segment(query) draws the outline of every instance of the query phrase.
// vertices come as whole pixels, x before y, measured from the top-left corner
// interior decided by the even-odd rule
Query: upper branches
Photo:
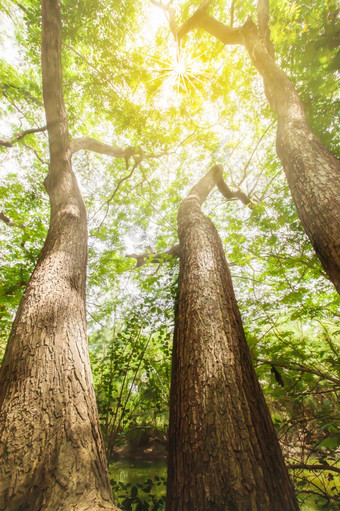
[[[132,258],[136,259],[136,264],[135,268],[142,266],[146,263],[149,262],[153,263],[158,264],[172,257],[180,257],[180,246],[177,244],[172,247],[168,250],[164,252],[160,253],[155,253],[151,250],[142,254],[129,254],[125,256],[128,258]]]
[[[230,12],[230,25],[228,26],[220,22],[207,13],[212,0],[203,0],[193,15],[189,18],[179,27],[177,26],[173,11],[171,7],[171,2],[165,5],[155,0],[149,0],[156,5],[169,13],[169,22],[170,28],[178,41],[185,37],[189,32],[197,28],[205,30],[226,45],[231,45],[238,44],[246,46],[248,41],[249,37],[253,38],[253,33],[256,26],[250,17],[243,26],[234,28],[234,13],[235,1],[232,2]],[[270,57],[274,57],[274,48],[270,40],[269,19],[269,0],[259,0],[257,12],[258,20],[258,31],[257,29],[258,42],[262,41]]]
[[[134,158],[136,162],[140,163],[144,159],[160,158],[162,156],[169,154],[167,150],[160,153],[146,153],[140,148],[135,148],[131,146],[124,148],[103,143],[92,138],[88,137],[80,137],[70,141],[70,149],[72,155],[81,150],[86,150],[116,158],[124,158],[126,162],[126,166],[128,167],[130,158]],[[9,139],[4,138],[0,138],[0,146],[11,148],[19,141],[27,135],[47,131],[47,126],[42,127],[29,129],[18,133]]]
[[[196,197],[201,206],[215,185],[222,195],[228,200],[240,200],[243,204],[252,208],[254,206],[249,196],[241,190],[231,190],[224,180],[223,175],[223,165],[214,165],[209,171],[191,190],[187,198]]]
[[[203,0],[193,15],[184,22],[181,27],[178,27],[175,17],[175,11],[172,5],[172,0],[165,4],[157,0],[150,0],[151,3],[164,11],[168,15],[169,26],[171,31],[178,42],[188,34],[192,30],[196,28],[203,28],[214,35],[219,34],[218,38],[225,44],[242,44],[242,36],[240,28],[233,29],[234,14],[234,0],[232,3],[230,14],[230,27],[227,27],[207,14],[207,12],[212,0]]]
[[[43,132],[47,130],[47,126],[43,126],[43,127],[27,129],[18,133],[11,138],[10,139],[0,138],[0,146],[9,147],[13,147],[15,143],[22,139],[27,135],[36,133]]]
[[[191,189],[189,193],[183,202],[187,200],[196,199],[201,206],[216,185],[222,195],[228,200],[240,200],[241,202],[249,207],[253,208],[254,206],[249,196],[240,190],[231,190],[224,180],[223,175],[223,166],[219,164],[213,166],[204,177],[199,180]],[[136,264],[136,268],[141,266],[149,262],[154,263],[160,263],[168,258],[168,256],[177,257],[181,257],[181,250],[180,245],[175,245],[165,252],[156,254],[152,251],[141,254],[130,254],[125,257],[135,258],[137,262]]]
[[[245,44],[244,37],[244,26],[238,28],[228,27],[205,12],[207,11],[198,9],[191,18],[190,18],[179,28],[177,33],[178,39],[182,39],[191,31],[197,28],[203,29],[221,41],[224,45],[231,44]]]

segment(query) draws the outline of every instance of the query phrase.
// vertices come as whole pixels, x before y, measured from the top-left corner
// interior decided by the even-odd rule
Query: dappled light
[[[75,509],[99,511],[295,511],[338,510],[340,502],[339,416],[340,364],[340,208],[337,39],[339,12],[336,0],[257,1],[207,0],[24,0],[20,2],[1,2],[0,90],[0,511]]]

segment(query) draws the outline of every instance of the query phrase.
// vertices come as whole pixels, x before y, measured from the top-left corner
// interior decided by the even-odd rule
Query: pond
[[[115,503],[124,511],[163,511],[165,508],[166,484],[167,470],[165,459],[122,459],[112,463],[109,468],[110,479],[113,491]],[[313,498],[308,498],[301,506],[301,511],[319,511],[320,508]]]
[[[163,511],[165,507],[166,484],[167,468],[165,459],[121,459],[110,464],[109,470],[110,480],[113,492],[115,503],[122,509],[126,511]]]

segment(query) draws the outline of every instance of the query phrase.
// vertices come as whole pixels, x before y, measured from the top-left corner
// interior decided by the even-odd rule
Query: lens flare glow
[[[183,93],[188,94],[190,89],[194,90],[201,95],[201,90],[204,85],[203,79],[206,74],[203,69],[203,64],[201,58],[203,53],[193,58],[191,54],[187,53],[176,44],[175,48],[170,49],[169,56],[162,59],[152,58],[156,64],[152,70],[155,77],[150,81],[161,80],[162,83],[157,87],[153,94],[155,96],[159,93],[158,101],[164,106],[179,99],[175,97]]]

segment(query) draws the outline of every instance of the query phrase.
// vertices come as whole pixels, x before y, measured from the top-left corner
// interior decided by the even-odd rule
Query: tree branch
[[[232,3],[230,9],[230,28],[233,28],[234,18],[235,1],[236,0],[232,0]]]
[[[240,44],[244,45],[244,26],[238,28],[228,27],[205,12],[208,6],[204,9],[197,8],[199,9],[178,29],[177,35],[179,40],[183,38],[187,34],[194,29],[199,28],[203,29],[225,44]]]
[[[151,3],[155,6],[165,11],[168,11],[172,3],[172,0],[170,0],[168,4],[163,4],[162,2],[155,0],[150,0]]]
[[[252,209],[254,208],[254,205],[251,200],[249,196],[241,190],[240,189],[236,190],[231,190],[222,178],[222,179],[218,181],[217,185],[220,192],[227,200],[239,200],[245,205]]]
[[[9,226],[14,227],[20,228],[24,230],[25,230],[25,228],[24,224],[18,224],[12,220],[2,212],[0,212],[0,220],[1,220]]]
[[[256,361],[261,363],[263,365],[268,365],[281,367],[290,370],[304,372],[317,375],[323,379],[330,381],[338,385],[340,384],[340,379],[331,376],[316,369],[312,369],[307,367],[300,364],[294,364],[282,363],[274,361],[266,360],[261,358],[257,358]]]
[[[130,258],[134,258],[137,262],[135,268],[137,268],[147,263],[148,262],[158,264],[165,261],[163,260],[169,256],[174,257],[180,257],[180,245],[175,245],[165,252],[161,253],[154,254],[152,251],[141,254],[129,254],[124,257]]]
[[[324,470],[333,471],[337,473],[340,473],[340,468],[334,466],[330,466],[326,464],[308,464],[300,463],[298,464],[290,464],[289,463],[288,468],[292,469],[296,469],[317,470]]]
[[[274,47],[270,39],[269,18],[270,20],[269,9],[269,0],[259,0],[258,3],[257,13],[258,21],[258,26],[260,35],[263,40],[267,50],[270,56],[274,57]]]
[[[40,132],[43,132],[47,130],[47,126],[42,126],[44,127],[28,129],[18,133],[15,135],[10,139],[0,139],[0,145],[6,147],[13,147],[14,144],[23,138],[27,135]]]
[[[191,189],[185,200],[197,199],[200,205],[202,205],[211,191],[216,185],[223,196],[229,200],[238,199],[246,205],[253,207],[250,199],[242,190],[232,191],[223,180],[223,169],[222,165],[214,165],[205,176],[202,177]],[[137,261],[136,268],[141,266],[147,262],[158,263],[162,262],[166,256],[180,257],[180,245],[175,245],[166,252],[154,254],[152,251],[138,255],[138,254],[125,255],[128,257],[135,258]]]
[[[25,14],[29,14],[29,10],[24,7],[21,3],[14,0],[10,0],[13,4],[20,8],[24,13],[25,11]]]
[[[81,150],[89,150],[98,153],[118,158],[124,158],[124,152],[125,150],[119,147],[112,146],[104,143],[100,142],[88,137],[82,137],[80,138],[76,138],[70,142],[71,155]]]
[[[227,200],[240,200],[243,204],[253,208],[253,205],[250,198],[243,191],[239,190],[232,191],[229,187],[225,182],[223,178],[223,169],[222,165],[214,165],[206,175],[195,185],[193,187],[187,197],[188,198],[196,197],[201,206],[216,184],[220,192]]]
[[[124,158],[126,162],[126,167],[129,167],[128,161],[132,156],[137,164],[146,159],[160,158],[162,156],[170,154],[168,151],[156,154],[145,154],[143,149],[130,146],[124,149],[123,148],[106,144],[89,137],[82,137],[71,140],[70,144],[71,152],[72,155],[81,150],[89,150],[101,154],[117,158]]]

